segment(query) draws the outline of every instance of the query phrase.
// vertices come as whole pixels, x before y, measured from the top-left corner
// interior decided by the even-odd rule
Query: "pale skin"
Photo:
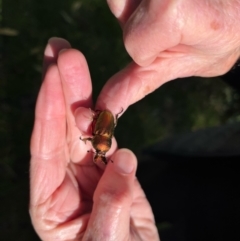
[[[108,155],[112,154],[111,161],[106,167],[101,163],[97,166],[93,162],[93,153],[87,153],[91,145],[87,145],[78,138],[84,133],[89,134],[86,128],[92,120],[92,112],[87,108],[92,107],[91,94],[92,90],[90,77],[86,61],[83,55],[78,51],[70,48],[70,44],[66,40],[55,38],[51,38],[46,48],[44,61],[45,71],[43,81],[38,97],[35,115],[35,122],[31,142],[31,186],[30,213],[33,225],[40,238],[45,241],[60,240],[64,241],[77,240],[159,240],[158,233],[156,228],[152,211],[142,189],[135,176],[137,164],[136,158],[130,150],[122,149],[116,151],[117,147],[115,139]],[[65,50],[58,53],[61,49]]]
[[[128,106],[136,102],[155,90],[165,83],[173,79],[191,76],[196,76],[209,77],[221,75],[227,72],[233,66],[240,56],[240,10],[240,0],[135,0],[107,0],[108,4],[111,10],[120,23],[123,31],[123,38],[126,49],[134,61],[127,66],[127,67],[108,80],[98,98],[97,105],[103,107],[110,104],[112,109],[117,111],[122,107],[125,111]]]
[[[92,90],[90,77],[85,59],[79,51],[71,49],[70,44],[62,39],[51,39],[45,51],[43,83],[37,100],[35,123],[31,143],[31,189],[30,212],[34,228],[42,240],[154,240],[159,240],[151,209],[141,188],[135,177],[137,163],[134,154],[127,149],[117,150],[115,138],[111,149],[108,154],[114,162],[107,165],[104,172],[101,167],[92,164],[92,154],[86,152],[91,148],[79,140],[80,135],[89,134],[92,113],[88,108],[93,107],[91,97]],[[128,52],[134,61],[107,81],[98,98],[95,109],[109,109],[115,114],[144,97],[166,82],[178,78],[195,75],[200,76],[216,76],[227,72],[240,56],[240,1],[236,0],[160,0],[145,1],[135,0],[108,0],[110,9],[119,21],[123,30],[124,43]],[[67,50],[59,52],[62,48]]]

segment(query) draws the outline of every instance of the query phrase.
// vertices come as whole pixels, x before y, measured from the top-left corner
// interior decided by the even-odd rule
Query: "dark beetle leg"
[[[86,141],[92,141],[92,138],[88,137],[90,138],[83,138],[83,140],[81,136],[80,139],[81,140],[86,144]]]

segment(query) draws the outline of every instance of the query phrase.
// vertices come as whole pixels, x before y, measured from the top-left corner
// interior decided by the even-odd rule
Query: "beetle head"
[[[95,164],[96,163],[101,162],[106,165],[107,164],[107,160],[105,156],[105,153],[97,152],[96,152],[93,160]]]

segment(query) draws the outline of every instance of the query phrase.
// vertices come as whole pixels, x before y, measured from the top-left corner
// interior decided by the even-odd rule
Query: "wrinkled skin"
[[[104,172],[100,167],[92,164],[92,159],[87,152],[90,148],[78,140],[82,133],[89,134],[88,128],[91,123],[91,113],[86,107],[92,107],[91,94],[91,83],[86,62],[81,53],[70,48],[69,42],[58,39],[52,39],[46,49],[45,54],[43,82],[37,101],[35,123],[31,143],[31,191],[30,212],[33,224],[35,229],[42,240],[159,240],[151,209],[138,182],[135,177],[136,165],[136,158],[130,151],[125,149],[117,151],[115,138],[111,149],[108,153],[115,162],[108,164]],[[227,72],[233,65],[239,57],[240,47],[240,0],[142,0],[108,0],[109,7],[120,23],[123,30],[124,44],[133,61],[125,68],[108,80],[98,97],[95,109],[108,109],[115,114],[144,97],[166,82],[178,78],[190,76],[216,76]],[[57,54],[61,49],[69,49],[61,52]]]
[[[94,165],[92,159],[94,153],[87,153],[90,147],[78,139],[82,133],[88,134],[88,128],[92,120],[92,113],[89,108],[92,104],[91,95],[92,91],[90,77],[84,56],[78,51],[70,48],[70,44],[63,39],[51,38],[45,51],[43,82],[39,94],[36,107],[34,127],[31,142],[31,164],[30,213],[33,225],[40,238],[45,241],[96,240],[100,241],[113,240],[159,240],[151,208],[135,176],[137,164],[136,158],[132,152],[126,149],[117,150],[115,138],[109,154],[113,154],[111,158],[114,162],[110,162],[106,167]]]
[[[123,30],[123,36],[126,49],[134,61],[125,68],[115,75],[107,82],[99,96],[98,100],[101,107],[105,103],[111,105],[111,109],[119,110],[122,107],[125,111],[128,106],[143,98],[163,84],[171,80],[178,78],[192,76],[197,76],[208,77],[221,75],[227,72],[234,64],[239,57],[240,53],[240,9],[240,0],[234,0],[153,0],[107,0],[108,4],[115,17],[118,19]]]

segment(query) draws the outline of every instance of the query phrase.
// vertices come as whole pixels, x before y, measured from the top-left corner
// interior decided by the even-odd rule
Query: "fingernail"
[[[56,57],[58,53],[61,49],[66,49],[71,48],[71,46],[68,41],[62,38],[55,37],[51,37],[53,38],[50,38],[44,52],[44,55],[50,57]]]
[[[51,37],[50,39],[49,37],[48,43],[57,42],[67,41],[63,38],[57,37]]]
[[[113,162],[114,162],[115,171],[122,174],[129,174],[134,170],[135,166],[135,160],[134,162],[135,157],[132,152],[126,149],[122,149],[118,151],[114,156]]]
[[[45,56],[50,57],[54,57],[54,52],[52,47],[51,44],[48,43],[45,49],[44,54]]]

